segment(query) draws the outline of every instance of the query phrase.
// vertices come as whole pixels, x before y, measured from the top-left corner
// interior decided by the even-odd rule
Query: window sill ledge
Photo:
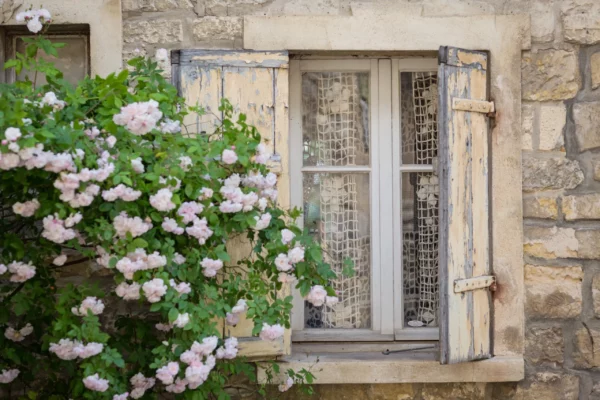
[[[524,379],[524,359],[519,356],[497,356],[491,359],[450,365],[441,365],[438,360],[436,352],[421,352],[399,353],[384,355],[379,352],[367,352],[365,353],[348,353],[294,354],[282,358],[277,362],[280,367],[281,373],[273,377],[273,383],[280,383],[284,381],[285,370],[292,369],[297,371],[303,368],[309,370],[316,378],[314,384],[370,384],[413,383],[486,382],[515,382]],[[266,370],[271,363],[258,363],[258,378],[260,383],[267,383]]]

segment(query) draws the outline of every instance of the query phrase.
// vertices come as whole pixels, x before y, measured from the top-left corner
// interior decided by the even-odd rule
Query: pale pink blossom
[[[1,275],[7,272],[8,269],[6,265],[2,264],[0,264],[0,275]]]
[[[146,282],[142,285],[142,289],[147,299],[150,303],[155,303],[161,300],[162,296],[164,296],[167,291],[167,287],[162,279],[156,278]]]
[[[268,203],[267,199],[263,198],[260,198],[258,201],[258,208],[262,211],[263,211],[267,208],[268,204]]]
[[[293,386],[294,382],[292,378],[288,376],[288,377],[285,382],[279,385],[278,388],[280,392],[285,392],[291,388]]]
[[[177,206],[171,200],[174,192],[167,188],[163,188],[158,191],[155,195],[150,196],[150,203],[153,207],[159,211],[168,211],[172,210]]]
[[[275,261],[275,265],[278,271],[286,272],[292,269],[293,267],[287,255],[286,255],[282,253],[276,257]]]
[[[190,167],[194,164],[193,163],[192,159],[188,156],[183,156],[179,157],[179,162],[180,160],[179,166],[185,171],[189,171]]]
[[[61,110],[66,106],[66,102],[65,101],[59,100],[54,92],[47,92],[42,99],[40,103],[41,106],[51,106],[56,111]]]
[[[57,214],[46,216],[42,221],[43,227],[42,236],[48,240],[57,243],[61,244],[76,237],[76,231],[72,229],[66,229],[71,227],[66,225],[66,221],[61,220]]]
[[[161,122],[159,129],[162,133],[167,134],[175,134],[181,132],[181,122],[179,121],[174,121],[167,118],[164,122]]]
[[[266,164],[269,158],[268,151],[267,147],[262,143],[261,143],[257,146],[256,151],[257,155],[256,153],[254,160],[255,163],[260,164]]]
[[[13,142],[19,139],[22,135],[22,134],[19,128],[10,127],[5,130],[5,138],[9,141],[13,141]]]
[[[303,260],[305,255],[304,248],[302,247],[296,247],[288,251],[288,257],[291,263],[295,264]]]
[[[335,296],[326,296],[326,298],[325,302],[328,306],[332,306],[338,303],[339,302],[339,298]]]
[[[117,236],[123,238],[127,237],[127,233],[130,233],[134,238],[140,236],[145,233],[152,228],[152,224],[150,222],[146,222],[140,218],[136,217],[130,218],[127,213],[123,211],[119,216],[115,217],[113,224],[116,231]]]
[[[105,307],[103,301],[94,297],[89,296],[84,299],[79,307],[73,307],[71,310],[73,314],[80,316],[87,316],[89,311],[94,315],[98,315],[102,313]]]
[[[59,358],[63,360],[72,360],[77,358],[79,356],[75,352],[75,347],[81,343],[70,339],[60,339],[59,343],[50,343],[49,351],[54,354]]]
[[[121,113],[114,115],[113,120],[117,125],[124,126],[133,134],[136,135],[141,136],[146,134],[155,128],[157,123],[162,117],[162,112],[158,109],[159,104],[153,100],[146,102],[139,102],[130,104],[121,108]]]
[[[225,149],[222,154],[222,161],[226,164],[234,164],[238,159],[238,157],[235,151],[229,149]]]
[[[137,173],[143,173],[145,172],[145,168],[141,157],[137,157],[137,158],[131,160],[131,165],[133,170]]]
[[[179,364],[176,362],[171,362],[166,365],[156,370],[156,378],[160,380],[163,384],[168,385],[172,384],[176,375],[178,374],[179,370]]]
[[[227,325],[229,325],[234,326],[238,324],[240,320],[240,318],[239,314],[229,313],[229,311],[226,315],[225,321]]]
[[[163,221],[161,225],[162,228],[167,232],[172,233],[178,235],[180,235],[184,233],[184,228],[180,227],[175,219],[170,218],[166,217]]]
[[[129,395],[134,399],[138,399],[144,396],[146,390],[152,388],[155,384],[155,378],[146,378],[143,374],[139,373],[130,378],[130,382],[134,388]]]
[[[105,379],[100,378],[97,373],[87,377],[83,379],[84,386],[88,389],[93,391],[104,392],[108,389],[109,385],[109,381]]]
[[[135,282],[131,284],[127,284],[126,282],[122,282],[116,287],[115,292],[117,295],[125,300],[138,300],[140,297],[140,291],[141,285]]]
[[[209,367],[201,363],[194,363],[186,368],[185,375],[186,379],[188,382],[188,386],[190,389],[194,389],[203,384],[206,380],[211,370]]]
[[[260,216],[260,219],[257,215],[255,218],[256,222],[256,224],[254,228],[256,230],[262,230],[268,227],[272,218],[271,214],[269,213],[265,213]]]
[[[108,190],[102,191],[102,197],[105,201],[112,202],[118,199],[122,199],[124,201],[129,202],[137,200],[142,194],[142,191],[135,190],[122,184],[120,184]]]
[[[118,394],[113,395],[113,396],[112,400],[127,400],[129,396],[129,392],[124,392],[126,393]]]
[[[180,313],[174,322],[173,321],[173,326],[175,326],[179,328],[183,328],[189,323],[190,319],[189,314],[187,313],[181,313],[181,315]]]
[[[52,263],[57,266],[63,266],[67,259],[67,255],[63,254],[62,254],[54,258],[54,259]]]
[[[191,349],[193,352],[201,356],[207,356],[211,354],[216,348],[218,344],[218,338],[215,336],[210,336],[202,339],[202,344],[196,341],[192,344]]]
[[[242,299],[239,299],[234,307],[233,307],[231,312],[237,314],[246,312],[248,310],[248,306],[246,300]]]
[[[192,222],[192,226],[185,229],[186,233],[191,236],[196,238],[201,245],[205,244],[207,239],[213,235],[213,232],[208,226],[206,218],[195,218]]]
[[[117,141],[116,137],[112,135],[106,139],[106,142],[109,148],[113,148]]]
[[[270,325],[266,323],[263,323],[263,326],[259,335],[262,340],[267,341],[272,341],[284,335],[284,328],[280,324]]]
[[[216,259],[212,259],[205,257],[200,263],[203,269],[203,275],[206,277],[212,277],[216,276],[217,272],[223,267],[223,261]]]
[[[187,224],[191,222],[195,219],[197,214],[199,214],[203,211],[204,207],[202,204],[195,202],[183,202],[177,211],[177,214],[181,216],[184,224]]]
[[[287,229],[283,229],[281,232],[282,236],[282,243],[287,245],[288,244],[294,239],[295,235],[291,230]]]
[[[169,392],[178,394],[183,392],[186,390],[186,386],[189,382],[185,379],[176,378],[175,382],[164,389],[168,392]]]
[[[17,154],[7,153],[4,154],[0,153],[0,169],[5,170],[9,170],[15,168],[19,165],[20,159],[18,155]]]
[[[103,344],[101,343],[91,342],[85,345],[78,343],[74,346],[73,351],[79,358],[84,359],[100,354],[103,350]]]
[[[10,383],[15,380],[18,376],[20,372],[18,369],[13,369],[7,370],[3,369],[1,374],[0,375],[0,383],[1,383],[5,384]]]
[[[14,342],[18,342],[22,341],[29,335],[33,332],[33,326],[28,322],[22,329],[17,330],[9,326],[5,331],[4,336],[8,339]]]
[[[225,200],[227,201],[222,202],[219,207],[220,211],[224,213],[235,213],[240,212],[243,208],[243,204],[241,203],[235,203],[229,200]]]
[[[214,195],[214,191],[210,188],[204,187],[200,190],[200,193],[199,200],[205,200],[210,198]]]
[[[238,350],[237,345],[238,347],[238,341],[234,336],[225,340],[224,346],[218,348],[216,352],[216,359],[232,359],[236,357]]]
[[[180,361],[186,364],[190,365],[194,363],[197,363],[201,361],[200,355],[191,350],[185,350],[180,356]]]
[[[305,298],[305,300],[312,304],[316,307],[320,307],[326,302],[327,292],[322,285],[314,285],[310,290],[309,294]]]
[[[185,263],[186,262],[186,258],[182,255],[178,253],[175,253],[174,255],[173,262],[178,265],[181,265]]]
[[[11,282],[17,282],[19,283],[24,282],[34,277],[36,273],[36,268],[31,262],[27,263],[14,261],[7,265],[8,271],[13,274],[10,279]]]
[[[96,127],[94,126],[90,128],[85,130],[84,129],[84,133],[88,138],[93,139],[100,135],[100,130]]]
[[[251,211],[256,203],[257,203],[259,199],[257,194],[255,192],[251,192],[242,196],[241,202],[243,206],[243,207],[242,211],[247,212]],[[254,218],[258,221],[258,216]],[[258,227],[258,222],[257,225]]]
[[[191,286],[189,283],[185,282],[176,283],[175,280],[171,279],[170,282],[170,286],[177,291],[180,295],[183,294],[189,294],[191,291]]]
[[[16,153],[18,153],[20,151],[20,147],[19,144],[13,142],[8,145],[8,149],[13,152]]]

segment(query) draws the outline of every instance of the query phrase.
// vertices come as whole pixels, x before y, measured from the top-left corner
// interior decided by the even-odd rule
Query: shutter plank
[[[452,48],[441,48],[440,53],[439,85],[440,183],[440,251],[441,363],[448,364],[487,358],[491,358],[491,296],[487,288],[457,293],[453,290],[455,280],[490,275],[489,254],[489,226],[488,123],[486,115],[480,112],[453,109],[452,105],[455,98],[479,101],[487,101],[487,57],[485,53]]]
[[[284,152],[287,161],[288,119],[288,56],[286,52],[243,51],[227,50],[180,50],[176,59],[178,66],[172,70],[179,74],[174,79],[188,105],[199,105],[207,108],[207,114],[201,117],[189,116],[185,122],[191,132],[213,132],[213,127],[222,116],[218,109],[222,98],[229,99],[234,109],[234,121],[241,112],[247,116],[246,123],[256,126],[270,152],[275,153],[275,137],[280,138],[279,151]],[[241,316],[239,324],[234,327],[222,324],[224,335],[237,337],[240,343],[239,355],[257,359],[266,359],[290,353],[291,345],[291,332],[288,328],[281,340],[266,342],[252,336],[253,322]],[[234,265],[251,252],[250,242],[245,238],[237,238],[227,243],[227,249],[231,259],[230,265]],[[278,185],[283,205],[289,206],[289,183],[282,176]],[[289,285],[282,289],[278,296],[287,296],[290,292]]]

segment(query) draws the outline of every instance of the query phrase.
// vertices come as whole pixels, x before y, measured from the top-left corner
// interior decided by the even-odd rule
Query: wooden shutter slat
[[[459,110],[452,107],[454,97],[479,102],[487,101],[487,57],[486,53],[453,48],[441,48],[440,53],[439,83],[440,187],[440,259],[441,363],[448,364],[487,358],[491,358],[491,297],[488,287],[457,293],[453,291],[454,281],[490,275],[489,252],[489,216],[488,131],[488,121],[486,115],[476,110],[471,111]]]
[[[288,114],[288,81],[287,77],[288,59],[287,52],[244,51],[228,50],[181,50],[171,59],[177,63],[172,70],[175,75],[174,80],[188,105],[199,105],[204,107],[210,112],[200,117],[194,115],[188,116],[185,122],[190,132],[201,132],[212,133],[214,125],[220,120],[221,114],[218,110],[222,98],[229,99],[234,109],[234,121],[241,112],[246,115],[246,123],[256,126],[271,154],[282,154],[287,160]],[[234,327],[226,325],[220,321],[224,335],[237,337],[240,344],[239,356],[245,356],[254,359],[266,359],[291,353],[291,331],[287,329],[282,339],[267,343],[252,336],[253,322],[241,315],[240,322]],[[249,254],[251,249],[249,241],[244,238],[237,238],[228,242],[227,247],[232,265]],[[284,207],[289,207],[289,182],[285,181],[289,175],[279,177],[278,189],[281,193],[279,203]],[[287,284],[277,296],[287,296],[290,292],[290,288]],[[281,138],[276,146],[276,138]]]

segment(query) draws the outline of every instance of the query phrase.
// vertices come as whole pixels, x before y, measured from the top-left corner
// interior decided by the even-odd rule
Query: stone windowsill
[[[279,360],[280,374],[274,376],[273,383],[280,383],[284,381],[285,370],[292,369],[297,371],[303,368],[308,370],[315,375],[315,384],[363,384],[416,383],[420,382],[435,383],[464,382],[515,382],[524,379],[524,361],[522,356],[497,356],[491,359],[450,365],[440,365],[437,352],[416,352],[409,352],[384,355],[380,352],[303,354],[294,353]],[[267,375],[265,371],[271,363],[258,363],[258,378],[260,383],[267,383]]]

